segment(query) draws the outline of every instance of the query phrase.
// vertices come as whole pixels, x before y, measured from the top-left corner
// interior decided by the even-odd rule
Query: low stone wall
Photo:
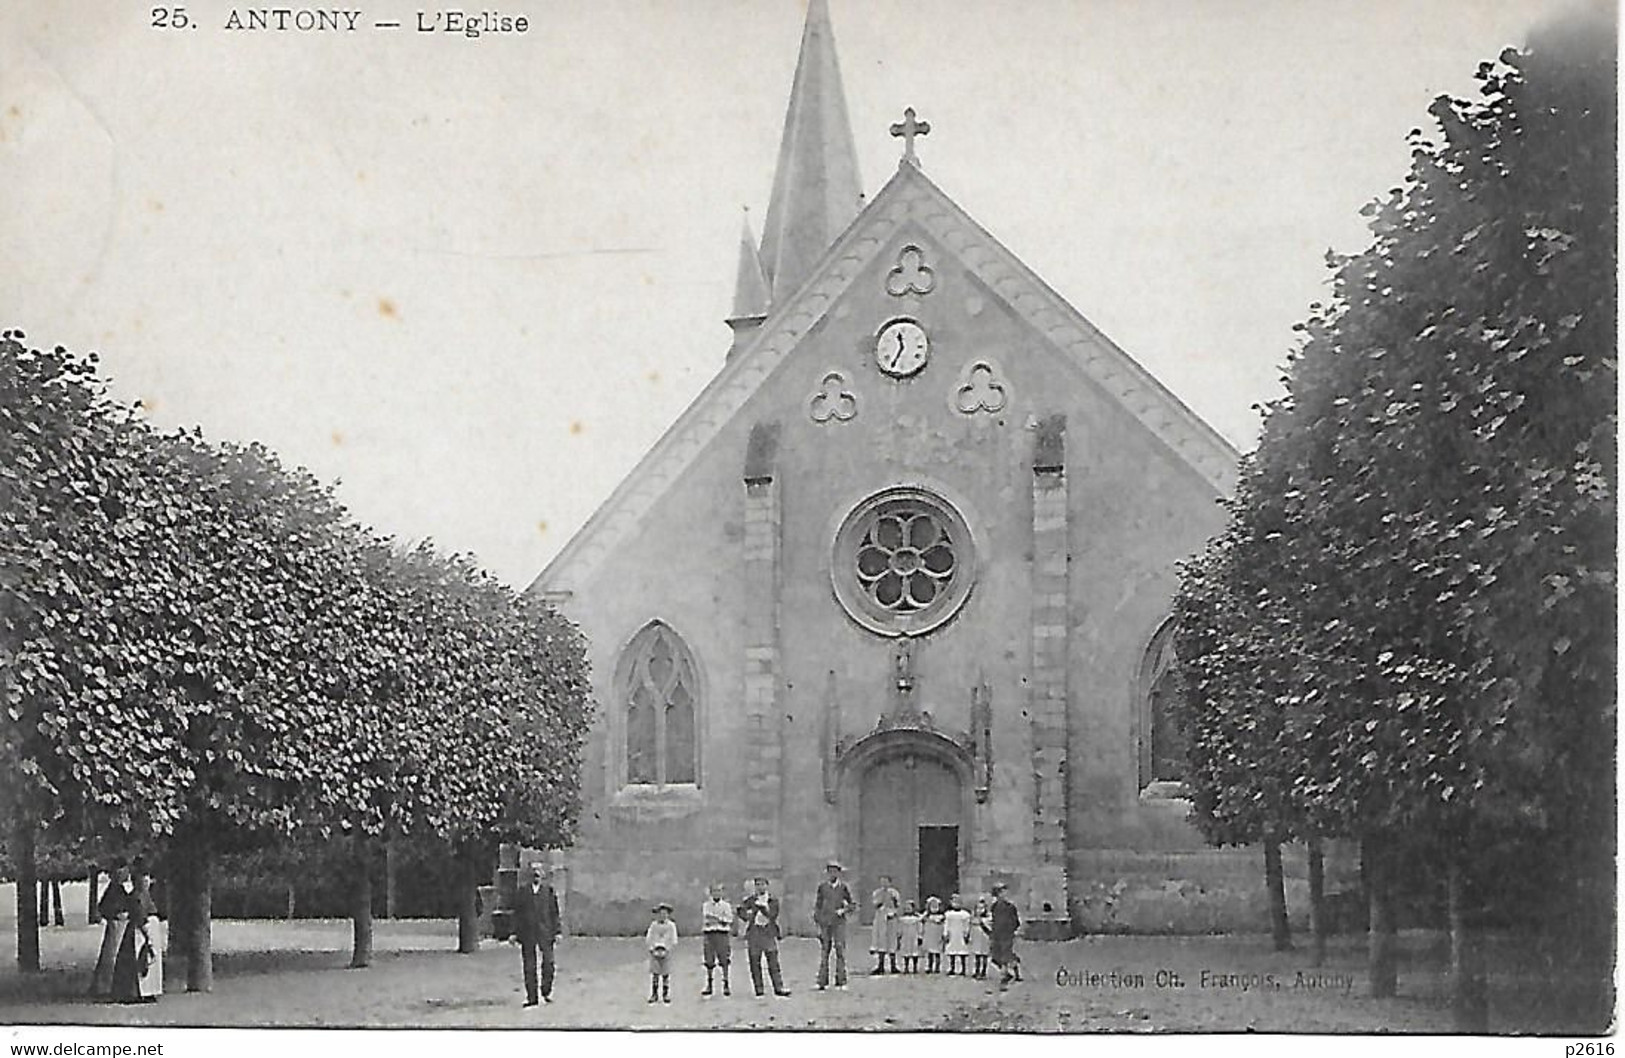
[[[738,903],[745,881],[743,849],[723,854],[702,850],[663,850],[656,854],[610,850],[570,851],[562,857],[565,886],[560,886],[561,908],[568,932],[589,935],[643,935],[652,917],[652,904],[660,899],[673,904],[673,916],[682,935],[697,935],[701,928],[701,906],[713,881],[722,881],[728,901]],[[785,925],[791,926],[791,915],[785,914]]]
[[[1070,901],[1073,929],[1087,933],[1140,933],[1195,934],[1266,931],[1270,924],[1261,848],[1249,847],[1159,854],[1120,850],[1089,850],[1071,854]],[[1294,929],[1308,929],[1309,899],[1306,850],[1300,845],[1283,848],[1284,887],[1289,919]],[[1332,843],[1326,853],[1326,893],[1335,895],[1358,887],[1358,858],[1351,848]]]

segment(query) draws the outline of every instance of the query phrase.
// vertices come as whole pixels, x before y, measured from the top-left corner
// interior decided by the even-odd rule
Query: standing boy
[[[780,906],[778,898],[769,893],[769,883],[765,877],[759,876],[754,879],[755,892],[741,902],[736,914],[746,925],[747,951],[755,994],[759,997],[765,995],[761,964],[765,957],[774,995],[789,996],[790,992],[784,988],[779,958],[778,942],[780,934],[778,921]]]
[[[817,990],[824,990],[829,983],[829,962],[832,949],[835,955],[835,987],[843,990],[847,984],[845,926],[849,913],[856,905],[849,887],[841,878],[842,866],[833,860],[826,865],[827,877],[818,887],[813,918],[819,930],[821,949],[820,962],[816,980]]]
[[[703,957],[706,970],[706,985],[701,994],[707,997],[713,995],[713,976],[715,968],[721,967],[723,996],[731,996],[729,969],[731,958],[730,933],[735,917],[732,905],[723,898],[724,888],[721,883],[713,883],[709,891],[709,899],[702,904]]]
[[[668,903],[663,902],[656,905],[653,910],[655,918],[646,932],[646,944],[650,957],[651,990],[648,1002],[652,1004],[658,1001],[670,1004],[669,991],[670,964],[679,938],[676,923],[669,918],[673,907]]]
[[[1006,897],[1007,885],[1001,881],[992,887],[994,902],[991,910],[992,928],[990,952],[992,962],[1001,968],[1000,990],[1007,989],[1012,981],[1021,981],[1020,960],[1014,951],[1014,943],[1020,924],[1020,918],[1016,906]]]

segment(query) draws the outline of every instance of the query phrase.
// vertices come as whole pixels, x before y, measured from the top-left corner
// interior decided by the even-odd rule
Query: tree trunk
[[[1324,899],[1324,857],[1322,843],[1318,837],[1310,840],[1308,847],[1308,877],[1310,904],[1310,926],[1313,940],[1312,965],[1318,968],[1324,964],[1326,953],[1329,924]]]
[[[1481,952],[1468,917],[1465,871],[1460,851],[1452,853],[1448,866],[1448,912],[1451,950],[1451,988],[1456,1031],[1466,1033],[1487,1033],[1488,1027],[1487,991]]]
[[[181,945],[187,963],[186,988],[188,992],[211,992],[213,977],[211,923],[212,907],[212,848],[209,834],[204,827],[193,824],[177,831],[174,843],[178,904],[173,925],[175,933],[182,938]]]
[[[1274,951],[1292,950],[1291,934],[1284,891],[1284,877],[1280,841],[1267,838],[1264,845],[1266,883],[1268,891],[1269,910]]]
[[[87,925],[97,925],[100,921],[98,902],[98,891],[101,872],[98,866],[92,865],[88,873]]]
[[[384,853],[385,885],[385,917],[392,920],[398,916],[398,886],[396,870],[397,862],[396,837],[392,834],[385,838]]]
[[[187,916],[195,903],[188,894],[189,875],[179,867],[182,855],[180,837],[171,837],[169,855],[166,860],[165,875],[165,911],[168,922],[168,956],[177,962],[189,957],[192,931],[186,927]]]
[[[458,847],[457,854],[460,869],[456,872],[458,880],[458,952],[466,954],[477,952],[479,943],[478,928],[478,912],[479,858],[477,842],[465,842]]]
[[[1391,880],[1386,859],[1386,852],[1379,839],[1367,838],[1362,843],[1362,872],[1366,884],[1369,908],[1368,941],[1368,972],[1371,997],[1383,998],[1395,996],[1397,989],[1397,961],[1395,947],[1396,931],[1394,927],[1391,899]]]
[[[291,922],[296,917],[297,901],[296,886],[292,880],[287,880],[285,884],[285,919]]]
[[[358,832],[353,839],[352,886],[352,922],[353,944],[350,968],[364,968],[370,965],[373,952],[373,932],[371,856],[372,842],[362,833]]]
[[[16,875],[16,950],[18,967],[25,972],[37,972],[41,970],[39,936],[37,878],[35,856],[35,828],[32,821],[24,818],[25,808],[18,804],[15,809],[17,816],[13,821],[13,835],[12,850]]]

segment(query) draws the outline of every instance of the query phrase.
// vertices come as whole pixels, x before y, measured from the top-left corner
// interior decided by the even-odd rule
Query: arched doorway
[[[842,760],[842,792],[843,846],[866,921],[871,912],[867,902],[881,875],[889,875],[904,898],[921,902],[934,894],[944,900],[958,890],[970,850],[971,789],[969,761],[964,749],[938,732],[913,729],[892,729],[870,735],[849,750]]]

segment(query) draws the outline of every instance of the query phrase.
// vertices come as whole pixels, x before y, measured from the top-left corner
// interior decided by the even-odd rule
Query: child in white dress
[[[918,973],[922,920],[914,901],[909,900],[896,920],[896,935],[897,939],[896,958],[902,965],[902,973]]]
[[[982,980],[986,978],[988,966],[992,926],[989,899],[984,895],[978,898],[972,916],[970,932],[970,946],[973,959],[973,979]]]
[[[940,899],[933,895],[927,901],[926,912],[922,919],[920,949],[925,958],[926,964],[924,972],[930,974],[941,972],[941,963],[944,946],[944,916]]]
[[[960,894],[954,893],[950,899],[950,908],[944,914],[944,951],[948,962],[947,975],[968,976],[967,963],[969,954],[972,925],[970,912],[964,908]]]

